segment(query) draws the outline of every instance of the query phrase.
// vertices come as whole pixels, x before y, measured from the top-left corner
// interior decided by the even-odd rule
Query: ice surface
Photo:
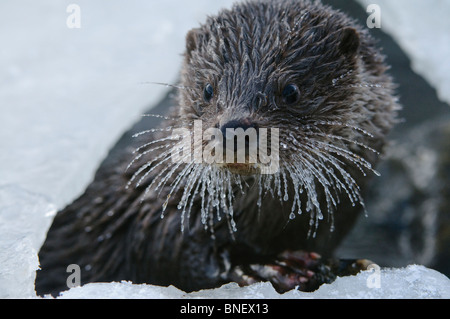
[[[39,264],[37,254],[41,244],[45,237],[45,231],[50,226],[52,219],[56,213],[56,208],[48,199],[41,195],[31,193],[15,185],[7,185],[5,186],[0,186],[0,281],[0,297],[5,298],[10,298],[31,297],[35,295],[34,288],[34,274]]]
[[[450,298],[450,279],[438,272],[421,266],[411,265],[406,268],[398,269],[382,269],[379,278],[379,287],[376,287],[372,278],[376,272],[370,271],[361,272],[356,276],[338,278],[334,283],[324,285],[316,291],[312,293],[299,292],[294,290],[281,295],[276,292],[270,283],[259,283],[246,287],[240,287],[233,282],[216,289],[201,291],[187,294],[173,287],[160,287],[148,285],[134,285],[128,282],[118,283],[94,283],[72,289],[62,294],[61,298],[165,298],[169,299],[174,298],[201,298],[242,299],[287,298],[291,299],[298,298],[305,299],[324,298],[379,298],[393,299],[406,298],[410,299],[437,298]]]
[[[29,0],[5,0],[0,2],[0,115],[0,298],[36,298],[33,286],[38,262],[37,254],[56,211],[77,197],[92,179],[98,165],[118,138],[150,105],[154,105],[168,90],[163,86],[141,84],[141,82],[175,82],[180,66],[186,32],[221,7],[229,7],[233,1],[192,0],[183,2],[175,0],[167,1],[110,0],[106,1],[79,0],[81,29],[69,29],[65,23],[69,15],[65,8],[75,1]],[[413,26],[421,19],[412,18],[397,28],[391,27],[399,21],[398,15],[414,17],[419,13],[434,23],[446,24],[448,20],[435,18],[448,11],[439,6],[409,1],[404,7],[384,0],[383,22],[409,52],[416,68],[427,70],[427,77],[440,91],[441,96],[450,97],[448,41],[430,43],[429,37],[445,37],[449,28],[444,25],[427,32],[427,24],[420,28]],[[423,267],[414,266],[405,269],[387,270],[382,273],[381,290],[368,290],[363,287],[367,274],[340,279],[331,285],[324,286],[313,294],[291,292],[280,297],[401,297],[410,294],[417,297],[448,297],[449,282],[446,277]],[[269,284],[257,284],[243,289],[231,284],[216,290],[187,294],[176,289],[126,283],[104,283],[75,288],[64,294],[66,298],[88,298],[107,297],[122,298],[137,297],[154,298],[209,297],[258,298],[279,296]],[[402,42],[401,38],[410,39],[410,44]],[[418,36],[422,31],[426,36]]]

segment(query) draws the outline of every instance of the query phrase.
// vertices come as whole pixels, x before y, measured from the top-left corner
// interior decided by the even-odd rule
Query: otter
[[[57,214],[39,253],[41,269],[37,271],[36,290],[38,294],[56,294],[67,289],[67,265],[78,264],[81,270],[81,283],[96,282],[128,281],[166,286],[173,285],[187,292],[216,287],[228,282],[244,285],[259,281],[270,281],[280,293],[296,287],[310,292],[342,269],[341,263],[326,262],[359,216],[364,213],[364,191],[370,178],[377,174],[374,168],[382,153],[387,135],[395,123],[399,107],[393,83],[382,55],[368,32],[345,14],[317,1],[301,0],[282,1],[260,0],[239,3],[208,18],[204,24],[188,32],[180,82],[177,86],[177,105],[169,109],[160,127],[148,129],[137,134],[128,148],[135,153],[124,152],[108,165],[101,167],[84,194]],[[199,145],[201,153],[213,144],[215,148],[210,154],[222,158],[213,138],[190,146],[191,155],[182,155],[183,138],[174,131],[184,129],[189,140],[194,136],[197,121],[202,124],[198,129],[203,137],[208,127],[224,133],[223,148],[239,149],[227,130],[256,130],[258,144],[263,139],[262,129],[268,129],[265,137],[267,141],[276,135],[271,129],[277,129],[277,143],[268,147],[266,154],[278,154],[276,170],[265,172],[261,156],[254,164],[247,155],[253,142],[246,136],[240,147],[246,150],[244,161],[210,162],[195,160]]]

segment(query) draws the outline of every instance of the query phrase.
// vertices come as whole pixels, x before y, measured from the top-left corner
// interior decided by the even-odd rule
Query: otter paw
[[[256,282],[265,281],[270,281],[276,290],[281,293],[294,289],[309,292],[317,290],[322,284],[333,282],[337,276],[342,276],[355,275],[360,271],[366,269],[371,262],[367,260],[359,260],[331,259],[323,260],[319,254],[313,252],[297,251],[285,251],[277,257],[273,263],[265,264],[251,264],[235,268],[233,281],[237,282],[241,285],[248,285]]]

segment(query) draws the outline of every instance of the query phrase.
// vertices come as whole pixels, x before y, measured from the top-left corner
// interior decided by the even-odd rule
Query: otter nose
[[[245,138],[245,146],[246,150],[248,150],[250,142],[249,132],[248,129],[254,129],[257,137],[257,129],[258,129],[257,125],[248,119],[240,119],[236,120],[232,120],[222,125],[220,129],[223,135],[224,139],[224,148],[228,145],[231,149],[234,144],[234,150],[237,151],[239,138]],[[244,136],[239,136],[240,129],[237,131],[235,130],[241,128],[243,131]]]
[[[238,128],[242,128],[244,131],[248,129],[249,128],[257,128],[256,124],[251,121],[252,120],[246,119],[241,119],[237,120],[232,120],[224,124],[221,128],[222,134],[224,134],[225,137],[226,135],[226,130],[227,128],[232,129],[234,130]]]

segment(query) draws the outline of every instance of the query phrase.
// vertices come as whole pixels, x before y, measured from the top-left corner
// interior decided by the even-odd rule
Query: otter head
[[[302,10],[298,3],[283,3],[283,8],[277,3],[260,2],[237,6],[231,11],[222,11],[218,16],[209,18],[205,24],[187,33],[184,63],[181,82],[184,89],[180,91],[180,116],[185,119],[202,121],[203,129],[215,128],[223,132],[227,141],[226,129],[255,129],[259,133],[261,129],[279,129],[279,140],[280,164],[294,162],[303,156],[303,162],[323,157],[325,147],[329,144],[358,153],[360,143],[368,144],[364,132],[377,126],[368,127],[375,114],[368,105],[373,93],[363,96],[361,82],[365,67],[360,54],[367,53],[367,48],[361,48],[360,32],[340,13],[315,7],[315,11]],[[247,163],[228,163],[227,167],[235,172],[253,172],[246,157]],[[381,74],[384,68],[374,63],[372,73]],[[343,156],[342,152],[336,149],[335,156]],[[375,61],[375,56],[366,59]],[[348,139],[355,142],[343,142]]]
[[[195,161],[196,146],[194,141],[194,160],[183,166],[175,164],[166,169],[168,177],[177,169],[183,169],[177,176],[165,204],[177,190],[183,187],[183,193],[178,205],[188,212],[197,196],[201,197],[201,211],[205,224],[212,213],[213,207],[233,216],[235,185],[239,186],[244,194],[242,179],[249,174],[260,181],[258,207],[262,202],[262,194],[268,193],[292,204],[291,218],[305,210],[311,214],[311,220],[323,219],[322,210],[333,211],[344,196],[353,204],[362,202],[359,183],[367,172],[375,172],[372,167],[384,142],[384,136],[394,123],[396,104],[392,94],[390,77],[386,75],[382,57],[375,48],[373,41],[366,32],[343,14],[328,7],[299,0],[286,2],[277,1],[246,2],[209,18],[206,23],[188,33],[179,93],[179,125],[186,125],[201,134],[203,147],[213,149],[212,154],[226,160],[221,163]],[[233,144],[234,137],[227,134],[229,130],[256,131],[256,139],[245,136],[241,145]],[[268,156],[278,152],[277,166],[266,174],[261,174]],[[244,160],[239,160],[239,149],[253,150],[257,144],[257,163],[245,152]],[[211,147],[211,140],[203,136],[221,135],[225,139],[220,148]],[[225,150],[232,144],[231,149],[238,150],[237,155],[227,159]],[[171,180],[161,172],[156,180],[161,179],[157,188]],[[265,146],[266,158],[261,155],[261,146]]]

